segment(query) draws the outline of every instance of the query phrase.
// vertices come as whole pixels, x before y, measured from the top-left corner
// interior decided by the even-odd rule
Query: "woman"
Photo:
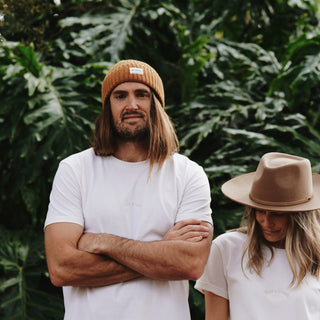
[[[320,174],[312,174],[309,159],[281,153],[267,153],[261,159],[256,171],[230,180],[222,186],[222,192],[231,199],[246,206],[242,227],[219,236],[213,241],[210,256],[204,273],[194,286],[205,294],[206,320],[265,320],[280,320],[320,320],[320,283],[319,279],[320,261]]]

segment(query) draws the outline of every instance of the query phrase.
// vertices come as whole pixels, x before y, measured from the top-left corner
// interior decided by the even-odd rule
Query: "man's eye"
[[[145,98],[150,96],[151,95],[147,92],[143,91],[138,91],[137,93],[136,91],[136,96],[140,98]]]

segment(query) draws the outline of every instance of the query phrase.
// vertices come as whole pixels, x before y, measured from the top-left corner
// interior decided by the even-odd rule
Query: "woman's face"
[[[262,233],[265,239],[269,242],[275,247],[284,248],[284,241],[286,237],[287,230],[289,222],[289,214],[290,213],[286,212],[266,211],[257,209],[255,209],[256,222],[260,225]]]

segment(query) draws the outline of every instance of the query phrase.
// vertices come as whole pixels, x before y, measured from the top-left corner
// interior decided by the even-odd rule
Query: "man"
[[[69,157],[61,162],[54,180],[45,227],[45,244],[48,267],[52,283],[57,286],[63,286],[65,306],[65,319],[116,319],[162,319],[183,320],[190,319],[188,303],[188,279],[196,280],[202,273],[208,257],[213,233],[210,204],[210,190],[208,180],[202,168],[184,156],[177,153],[178,145],[176,134],[168,116],[164,110],[164,93],[162,81],[156,71],[146,63],[134,60],[124,60],[117,63],[107,74],[102,85],[102,95],[103,111],[96,121],[94,147]]]

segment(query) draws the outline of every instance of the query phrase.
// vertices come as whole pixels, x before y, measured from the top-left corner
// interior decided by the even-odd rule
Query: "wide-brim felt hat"
[[[310,161],[308,159],[288,154],[273,152],[262,155],[256,171],[236,177],[223,184],[221,189],[224,195],[234,201],[244,205],[263,210],[285,212],[311,211],[320,208],[320,175],[312,172]]]

